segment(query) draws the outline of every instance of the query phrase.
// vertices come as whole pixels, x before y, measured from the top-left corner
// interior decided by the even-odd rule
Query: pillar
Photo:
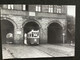
[[[63,44],[67,43],[66,42],[67,30],[66,24],[63,28],[63,34],[62,32],[63,38]]]
[[[43,43],[47,43],[47,28],[45,27],[46,28],[41,28],[40,31],[40,43],[45,44]]]
[[[14,31],[14,43],[19,44],[23,44],[23,28],[15,28]]]

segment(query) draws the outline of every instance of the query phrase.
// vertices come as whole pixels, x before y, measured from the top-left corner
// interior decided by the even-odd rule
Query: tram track
[[[75,52],[74,48],[67,47],[56,45],[52,45],[44,46],[46,45],[42,46],[41,44],[42,47],[54,50],[57,52],[64,54],[68,56],[74,56],[74,52]],[[56,47],[57,47],[57,48],[56,49]]]
[[[61,52],[56,49],[53,49],[48,47],[48,48],[41,46],[37,47],[34,47],[37,49],[53,57],[58,57],[65,56],[69,56],[69,54],[65,54],[64,52]]]
[[[49,54],[35,47],[38,47],[36,46],[29,46],[33,49],[35,49],[45,54],[49,55],[49,57],[51,57],[53,56]],[[42,55],[42,57],[43,57],[43,56]]]
[[[48,49],[53,50],[53,51],[61,53],[66,55],[69,56],[69,54],[65,53],[67,51],[62,51],[54,48],[48,47],[47,48]],[[45,48],[47,47],[45,47],[41,46],[41,47]]]
[[[34,47],[34,48],[47,54],[52,57],[54,57],[52,55],[42,50],[37,48],[38,47]]]
[[[5,47],[3,49],[7,51],[13,58],[17,58],[12,54],[14,53],[11,53],[11,51]]]
[[[28,45],[26,46],[25,44],[24,46],[20,45],[18,46],[18,45],[7,45],[3,47],[5,51],[6,50],[13,58],[24,57],[26,58],[26,57],[67,57],[67,56],[72,56],[70,54],[74,52],[71,52],[69,53],[69,51],[67,50],[67,53],[66,50],[63,49],[68,49],[68,48],[64,48],[62,46],[56,46],[56,45],[38,45],[38,46],[31,46],[31,45]],[[21,55],[19,55],[19,52]],[[22,53],[24,56],[22,56]],[[25,54],[25,53],[27,53]],[[61,48],[60,48],[61,47]],[[69,49],[70,49],[70,48]],[[71,50],[72,51],[72,50]]]
[[[7,50],[13,58],[17,58],[13,55],[13,52],[12,54],[10,50]]]

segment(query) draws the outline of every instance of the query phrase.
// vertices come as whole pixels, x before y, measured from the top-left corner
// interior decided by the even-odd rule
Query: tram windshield
[[[31,30],[27,35],[28,38],[39,38],[39,30],[35,31],[36,30]]]

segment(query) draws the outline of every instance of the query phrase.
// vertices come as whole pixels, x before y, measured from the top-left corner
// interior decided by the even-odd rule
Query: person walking
[[[25,32],[24,37],[24,44],[27,45],[27,34]]]

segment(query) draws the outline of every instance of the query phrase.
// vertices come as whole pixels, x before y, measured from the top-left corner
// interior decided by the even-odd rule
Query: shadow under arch
[[[58,24],[63,28],[63,26],[61,22],[56,20],[54,21],[50,21],[47,25],[47,29],[49,25],[53,23],[57,23]]]
[[[12,32],[11,31],[8,32],[5,31],[4,33],[2,33],[2,35],[5,35],[5,38],[7,40],[6,38],[6,35],[5,34],[7,34],[7,33],[12,33],[13,34],[13,41],[12,41],[14,43],[14,38],[16,38],[14,37],[15,35],[14,34],[15,34],[15,29],[18,28],[17,24],[15,23],[15,21],[12,19],[7,17],[1,17],[1,21],[8,21],[9,24],[6,24],[6,25],[5,24],[1,24],[7,26],[7,27],[10,30],[11,29],[12,30]],[[10,25],[13,25],[13,28],[9,28],[7,25],[11,24]],[[6,43],[6,41],[2,42],[2,43]],[[2,27],[3,30],[5,30],[5,29],[3,29],[3,26]],[[2,40],[4,40],[3,38]],[[10,40],[10,39],[7,39]],[[2,22],[1,22],[2,23]],[[6,22],[5,22],[6,23]],[[6,32],[6,33],[5,32]],[[4,33],[5,33],[5,34]]]
[[[66,43],[71,43],[72,40],[72,43],[75,43],[75,38],[73,33],[72,35],[69,29],[67,29],[67,38]]]
[[[63,40],[62,32],[63,34],[63,28],[61,24],[61,23],[54,21],[52,23],[51,21],[47,27],[48,31],[48,43],[53,44],[59,43],[63,43],[62,39]]]
[[[1,39],[2,37],[1,41],[2,39],[2,44],[9,43],[13,43],[14,41],[14,26],[10,21],[6,20],[1,20]]]
[[[1,22],[3,20],[7,20],[13,24],[14,26],[14,28],[18,28],[17,24],[10,18],[6,17],[1,17]]]
[[[26,36],[25,38],[24,34],[25,36],[25,32],[26,34],[30,32],[32,30],[37,30],[35,31],[39,30],[40,31],[41,26],[39,22],[35,20],[28,20],[30,21],[25,21],[22,26],[23,28],[23,37],[24,35],[23,39],[25,40]],[[28,42],[27,42],[28,44],[30,43]],[[28,39],[27,41],[29,41]]]
[[[40,23],[36,20],[26,20],[28,21],[24,21],[22,25],[23,28],[25,25],[26,24],[29,22],[34,22],[38,24],[40,29],[42,27]]]

